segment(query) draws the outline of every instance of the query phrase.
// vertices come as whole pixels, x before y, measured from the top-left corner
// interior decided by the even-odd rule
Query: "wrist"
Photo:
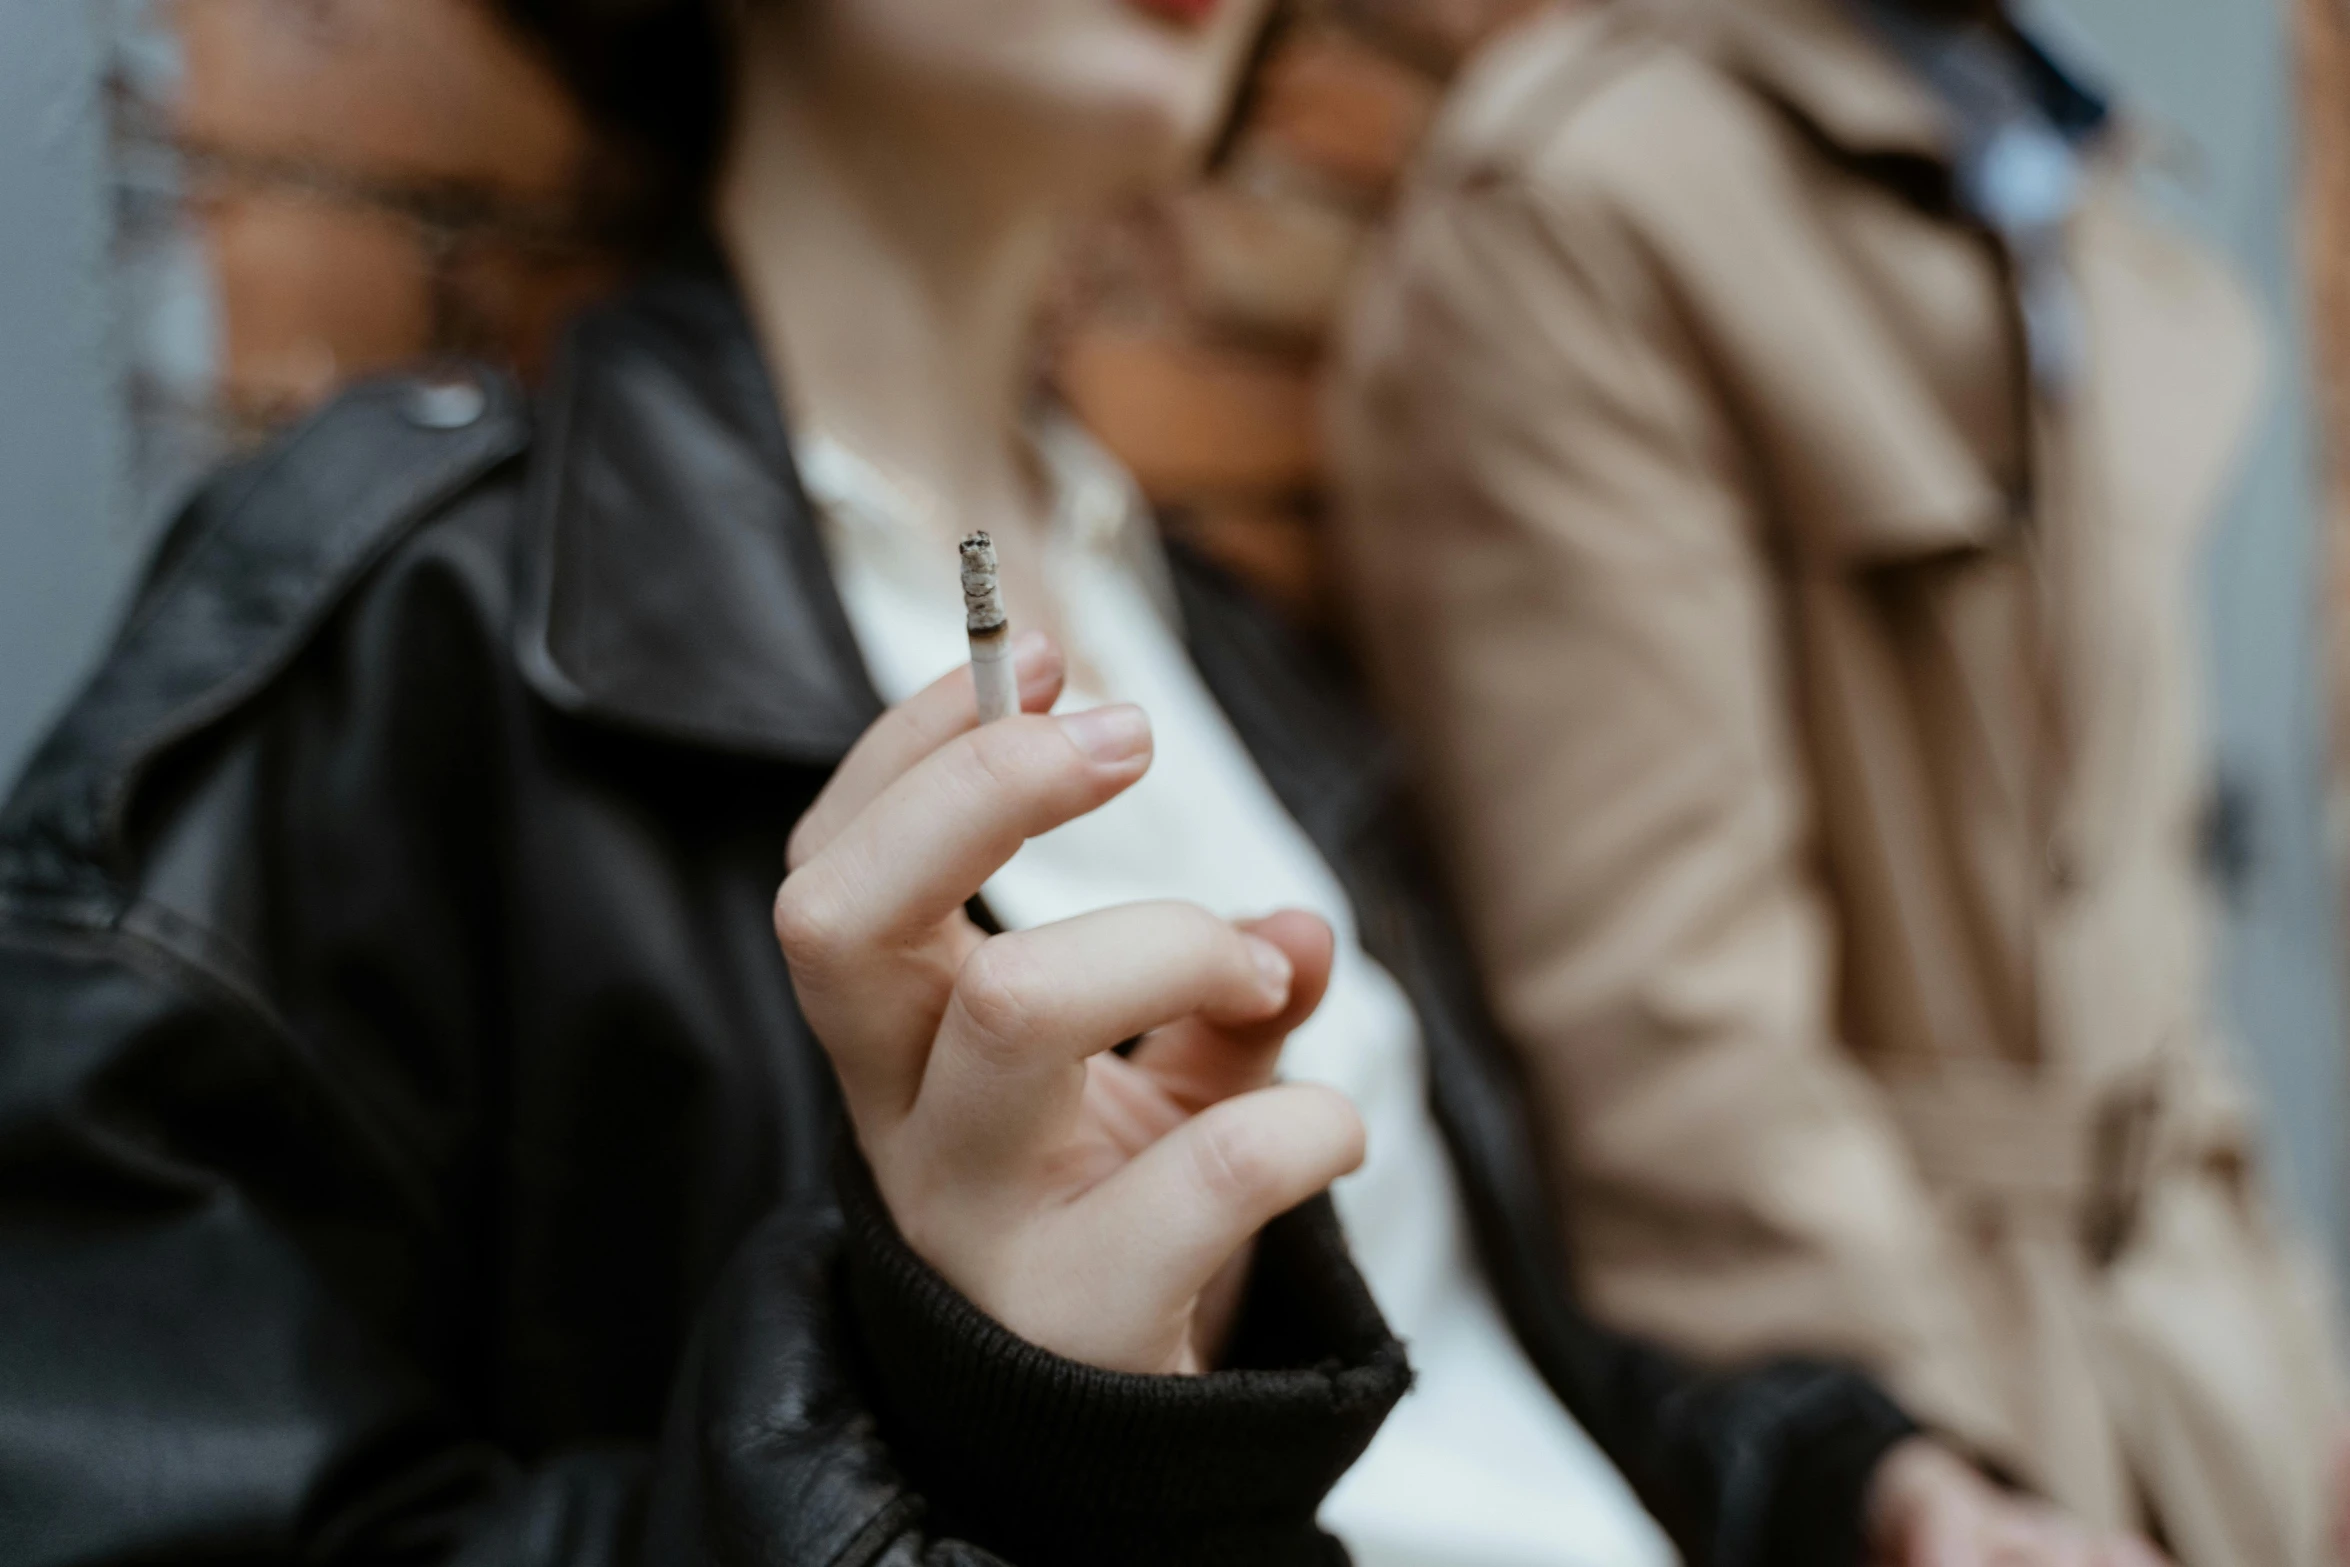
[[[888,1444],[943,1532],[958,1534],[1029,1567],[1058,1562],[1292,1562],[1318,1559],[1322,1547],[1312,1519],[1324,1493],[1357,1457],[1409,1379],[1403,1356],[1347,1260],[1326,1203],[1313,1204],[1268,1226],[1231,1349],[1239,1368],[1197,1376],[1135,1375],[1077,1363],[1025,1341],[981,1311],[906,1245],[854,1152],[844,1157],[841,1184],[848,1231],[847,1284]]]

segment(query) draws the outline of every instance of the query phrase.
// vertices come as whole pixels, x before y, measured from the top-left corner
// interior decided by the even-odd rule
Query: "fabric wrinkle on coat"
[[[1367,628],[1364,659],[1406,733],[1506,1036],[1522,1051],[1552,1126],[1578,1281],[1612,1320],[1723,1358],[1797,1346],[1860,1355],[1926,1419],[2102,1526],[2134,1526],[2150,1504],[2184,1567],[2315,1567],[2323,1558],[2342,1409],[2323,1290],[2268,1208],[2250,1116],[2207,1014],[2208,909],[2194,850],[2205,792],[2189,573],[2257,393],[2258,332],[2230,279],[2132,209],[2123,130],[2085,147],[2060,234],[2081,349],[2066,385],[2038,375],[2010,244],[1961,200],[1952,113],[1843,0],[1634,0],[1540,12],[1491,44],[1460,78],[1357,291],[1331,401],[1343,572],[1364,625],[1423,628],[1409,661]]]

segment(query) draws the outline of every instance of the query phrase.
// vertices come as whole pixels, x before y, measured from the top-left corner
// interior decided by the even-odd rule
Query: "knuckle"
[[[1171,904],[1164,929],[1163,950],[1181,954],[1205,992],[1220,1004],[1250,1015],[1265,1010],[1268,981],[1248,934],[1230,920],[1194,903]]]
[[[1202,952],[1227,975],[1236,978],[1253,990],[1259,982],[1255,956],[1247,935],[1231,921],[1198,906],[1191,906],[1187,916],[1193,936]]]
[[[962,747],[972,767],[985,781],[999,785],[1009,785],[1019,778],[1033,751],[1019,725],[1000,723],[981,727],[971,732]]]
[[[1241,933],[1232,923],[1198,903],[1184,900],[1171,900],[1155,906],[1161,917],[1170,922],[1170,935],[1194,945],[1203,951],[1219,955],[1239,954],[1243,951]]]
[[[788,875],[778,892],[774,909],[775,933],[785,955],[797,967],[817,967],[834,959],[846,943],[848,922],[840,901],[823,879],[801,871]]]
[[[1010,1053],[1035,1035],[1044,1009],[1044,979],[1024,944],[1010,936],[995,936],[975,948],[960,968],[955,985],[956,1001],[972,1029],[972,1042],[984,1051]]]
[[[1251,962],[1243,933],[1230,921],[1194,901],[1164,900],[1134,904],[1119,912],[1134,919],[1137,942],[1148,940],[1149,948],[1201,978],[1219,978],[1224,972],[1248,972]]]
[[[785,862],[787,873],[796,871],[806,864],[811,857],[815,830],[814,825],[820,807],[813,807],[799,818],[788,835],[785,848]]]
[[[1201,1001],[1214,1008],[1238,1005],[1255,998],[1262,986],[1244,937],[1231,924],[1201,909],[1186,905],[1173,908],[1156,923],[1158,947],[1171,961],[1180,963]]]
[[[1056,792],[1081,779],[1083,764],[1079,752],[1050,727],[1050,719],[1014,719],[981,727],[969,736],[967,754],[978,782],[994,790],[1021,795]]]
[[[1216,1117],[1202,1124],[1195,1146],[1195,1157],[1202,1186],[1219,1202],[1237,1209],[1258,1204],[1277,1179],[1277,1166],[1268,1142],[1252,1121],[1231,1117]]]
[[[967,676],[965,681],[945,690],[935,689],[892,709],[884,722],[892,724],[898,732],[896,738],[916,757],[927,755],[954,738],[971,723]]]

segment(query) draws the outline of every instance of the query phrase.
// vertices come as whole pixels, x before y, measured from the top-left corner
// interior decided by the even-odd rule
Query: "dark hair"
[[[726,64],[729,0],[495,0],[499,11],[546,53],[621,162],[597,193],[609,210],[598,214],[625,238],[648,244],[662,243],[701,220],[721,149],[729,112],[730,78]]]

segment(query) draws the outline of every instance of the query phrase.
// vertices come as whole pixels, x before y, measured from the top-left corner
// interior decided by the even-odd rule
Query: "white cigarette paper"
[[[1000,590],[996,549],[987,532],[974,532],[961,541],[961,583],[966,609],[966,624],[979,721],[983,724],[1013,715],[1019,708],[1016,677],[1009,651],[1008,622]]]

